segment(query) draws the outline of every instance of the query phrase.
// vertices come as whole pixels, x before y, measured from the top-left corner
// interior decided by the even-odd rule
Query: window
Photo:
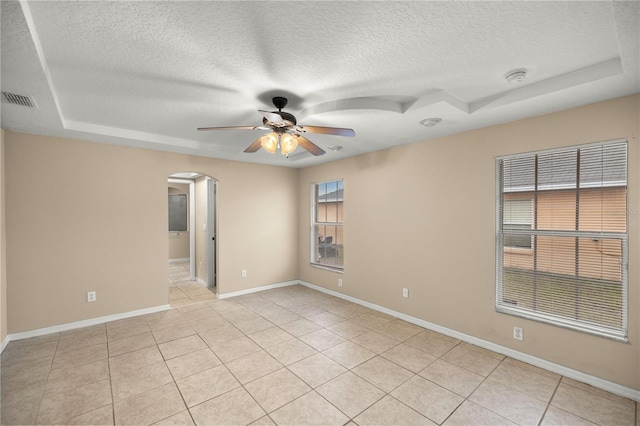
[[[505,199],[503,202],[503,228],[511,231],[524,230],[530,230],[532,223],[532,199]],[[512,233],[505,234],[504,247],[531,249],[532,235]]]
[[[625,341],[627,340],[627,261],[628,257],[627,204],[627,144],[625,140],[577,147],[502,157],[496,160],[496,308],[498,312],[507,313]]]
[[[169,194],[168,199],[169,231],[172,232],[183,232],[187,231],[188,217],[187,213],[188,209],[187,204],[187,198],[186,194]]]
[[[343,228],[343,197],[344,189],[342,180],[337,180],[313,184],[311,190],[312,207],[311,224],[311,264],[337,270],[342,270],[344,257]]]

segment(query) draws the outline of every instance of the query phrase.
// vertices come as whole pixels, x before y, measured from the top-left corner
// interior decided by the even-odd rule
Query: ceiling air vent
[[[36,104],[30,97],[13,93],[2,91],[2,102],[11,104],[23,106],[31,108],[37,108]]]

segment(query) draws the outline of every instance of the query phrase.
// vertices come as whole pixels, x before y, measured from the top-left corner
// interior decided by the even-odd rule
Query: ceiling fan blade
[[[355,133],[353,129],[343,128],[326,127],[318,126],[306,126],[298,125],[300,126],[295,126],[295,130],[299,132],[335,135],[354,137]]]
[[[325,154],[325,151],[304,137],[299,135],[295,137],[298,141],[298,144],[315,156],[317,156]]]
[[[284,121],[284,119],[281,115],[276,112],[267,111],[263,110],[259,110],[260,113],[266,118],[268,122],[274,122],[272,123]]]
[[[197,128],[198,131],[222,130],[270,130],[270,128],[262,126],[231,126],[227,127],[205,127]]]
[[[259,138],[255,141],[244,150],[245,153],[253,153],[257,151],[261,148],[261,138]]]

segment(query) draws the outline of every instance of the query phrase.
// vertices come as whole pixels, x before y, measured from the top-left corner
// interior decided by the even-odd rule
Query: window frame
[[[342,265],[334,265],[317,262],[315,256],[319,249],[319,242],[316,237],[315,228],[318,226],[332,226],[341,227],[344,231],[344,180],[341,178],[335,179],[311,183],[310,188],[310,266],[335,272],[343,273],[344,269],[344,257]],[[317,196],[317,191],[320,185],[334,184],[335,183],[337,188],[339,183],[343,195],[341,200],[343,208],[342,212],[343,216],[342,221],[330,222],[321,222],[317,220],[317,204],[316,200]],[[342,244],[342,250],[344,254],[344,241]]]
[[[521,233],[531,233],[533,248],[536,236],[586,238],[599,239],[615,239],[620,240],[621,246],[621,282],[621,328],[617,329],[591,324],[583,320],[566,318],[559,315],[509,306],[509,302],[500,300],[503,295],[503,275],[505,248],[511,251],[515,248],[504,246],[504,235],[502,210],[503,178],[502,162],[507,159],[513,159],[543,154],[550,154],[558,152],[620,144],[626,144],[625,178],[624,185],[613,183],[602,187],[624,187],[626,191],[626,199],[625,204],[628,213],[629,157],[629,144],[627,139],[613,140],[524,153],[513,154],[495,157],[495,262],[495,306],[496,312],[524,318],[591,334],[623,342],[628,342],[629,272],[629,226],[628,215],[624,232],[606,231],[587,231],[581,230],[569,231],[532,229],[528,231],[517,231]],[[537,213],[535,202],[533,202],[533,219],[535,225]],[[578,190],[592,187],[587,185],[576,188]],[[575,209],[580,209],[578,204]]]

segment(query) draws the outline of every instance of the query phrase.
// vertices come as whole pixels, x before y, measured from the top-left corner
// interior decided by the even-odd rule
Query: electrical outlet
[[[87,292],[87,302],[95,302],[96,300],[96,292],[94,291],[89,291],[91,292]]]
[[[247,276],[247,270],[242,270],[241,272],[241,276],[242,278],[246,278]]]
[[[341,286],[339,287],[343,286],[343,281],[342,279],[338,279],[338,286]]]
[[[408,298],[409,296],[409,290],[407,288],[403,288],[403,290],[402,294],[403,298]]]
[[[513,330],[513,338],[520,341],[523,341],[523,329],[520,327],[514,327]]]

